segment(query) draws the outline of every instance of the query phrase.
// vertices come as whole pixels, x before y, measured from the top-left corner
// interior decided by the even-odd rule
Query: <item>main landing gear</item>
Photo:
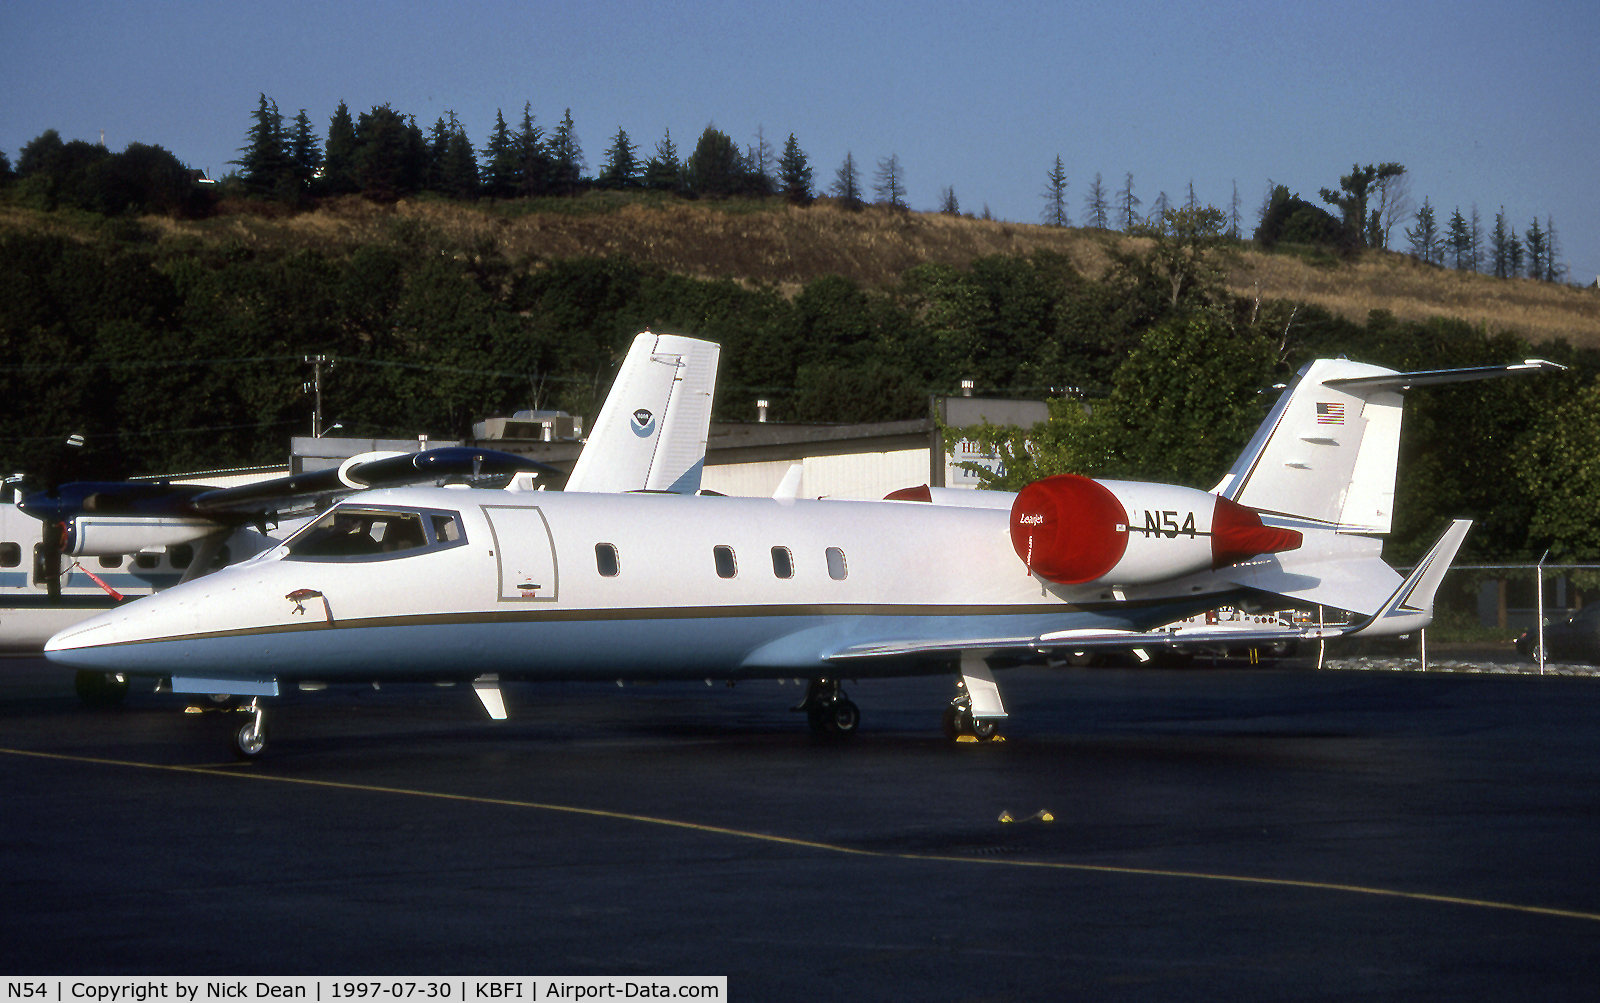
[[[250,715],[250,720],[233,731],[230,738],[230,747],[236,757],[242,760],[251,761],[257,758],[263,751],[267,742],[267,731],[265,717],[265,708],[260,702],[259,698],[252,698],[248,705],[238,708],[242,712]]]
[[[811,731],[816,735],[832,738],[845,738],[854,735],[860,723],[859,707],[846,697],[837,679],[815,679],[810,681],[805,697],[793,710],[806,712]]]
[[[972,715],[971,702],[964,686],[958,681],[960,691],[943,713],[942,726],[945,736],[952,741],[959,741],[962,736],[969,736],[979,741],[990,741],[998,735],[998,722],[991,719],[974,719]]]

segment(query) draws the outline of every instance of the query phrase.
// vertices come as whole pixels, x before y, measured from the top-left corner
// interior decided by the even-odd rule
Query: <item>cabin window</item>
[[[737,575],[737,567],[734,552],[731,547],[724,545],[717,545],[713,551],[716,571],[719,577],[729,580]]]
[[[433,527],[435,541],[442,544],[458,542],[462,540],[462,534],[458,518],[453,514],[432,514],[431,519]]]
[[[841,548],[831,547],[826,549],[826,559],[830,578],[841,581],[846,579],[848,572],[845,555]]]
[[[792,554],[787,547],[772,547],[771,552],[774,574],[776,578],[784,579],[793,578],[793,567]]]
[[[21,547],[19,543],[13,542],[2,542],[0,546],[0,567],[19,567],[21,562]]]
[[[102,556],[98,558],[98,563],[101,568],[108,569],[116,569],[121,567],[122,563],[122,555],[113,555],[111,556]]]
[[[185,544],[179,544],[169,548],[168,553],[170,563],[175,569],[185,569],[192,563],[194,552],[192,546]]]
[[[140,553],[135,556],[134,563],[138,568],[146,570],[153,569],[159,566],[160,562],[160,555],[145,553]]]
[[[337,505],[286,542],[289,560],[376,560],[410,556],[429,550],[457,546],[466,542],[458,513],[408,511]]]
[[[604,577],[616,577],[619,573],[620,568],[617,548],[613,545],[608,543],[600,543],[595,546],[596,561],[598,573]]]

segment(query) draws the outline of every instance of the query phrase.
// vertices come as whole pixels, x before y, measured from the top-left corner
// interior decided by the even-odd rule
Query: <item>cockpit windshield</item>
[[[419,552],[456,546],[466,542],[459,515],[453,512],[405,510],[338,505],[287,541],[287,559],[320,561],[377,560],[411,556]]]

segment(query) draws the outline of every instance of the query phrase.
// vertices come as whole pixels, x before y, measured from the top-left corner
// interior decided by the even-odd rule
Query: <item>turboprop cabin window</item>
[[[359,508],[343,506],[332,509],[288,541],[288,560],[377,560],[412,556],[423,551],[458,545],[465,542],[458,514]]]
[[[771,553],[775,578],[788,579],[793,577],[793,564],[791,551],[785,547],[772,547]]]
[[[21,562],[21,545],[15,542],[0,543],[0,567],[18,567]]]
[[[597,568],[600,575],[606,577],[616,577],[619,573],[619,561],[617,549],[613,544],[601,543],[596,545],[595,549]]]
[[[714,546],[714,561],[717,574],[720,578],[731,579],[737,575],[737,567],[734,552],[731,547],[724,545]]]
[[[835,580],[846,580],[848,572],[845,555],[841,548],[831,547],[826,550],[827,565],[830,577]]]

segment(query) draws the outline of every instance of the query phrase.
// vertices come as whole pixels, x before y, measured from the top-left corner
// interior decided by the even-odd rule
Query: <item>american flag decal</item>
[[[1325,425],[1343,425],[1345,418],[1345,405],[1341,403],[1318,403],[1316,407],[1317,417],[1317,423]]]

